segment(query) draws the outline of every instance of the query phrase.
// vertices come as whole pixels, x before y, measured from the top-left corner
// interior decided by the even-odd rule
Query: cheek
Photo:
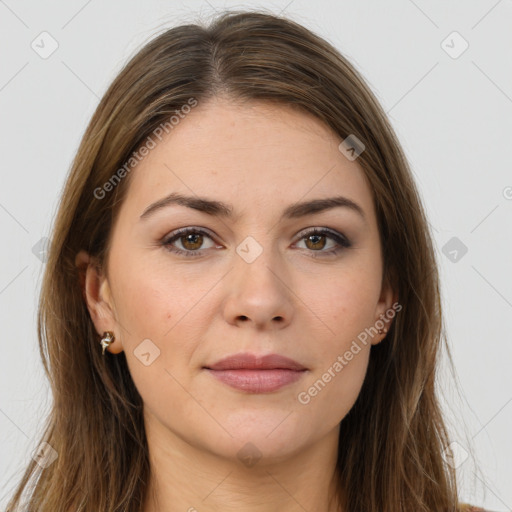
[[[312,409],[318,407],[316,413],[329,415],[330,419],[345,417],[357,398],[366,374],[371,346],[371,338],[365,330],[375,323],[375,308],[378,301],[380,278],[367,269],[357,271],[341,274],[338,278],[330,280],[325,292],[312,308],[316,307],[320,317],[329,328],[322,343],[316,346],[317,364],[314,373],[308,381],[309,390],[304,390],[315,404]],[[332,411],[326,406],[333,403]]]
[[[336,377],[333,378],[332,401],[337,404],[336,408],[341,419],[346,416],[354,404],[358,397],[365,377],[368,365],[368,360],[370,352],[370,346],[360,344],[360,350],[355,354],[356,350],[352,349],[344,352],[342,358],[337,361],[341,364],[336,369],[342,368],[338,373]],[[350,362],[347,358],[348,353],[352,354]]]
[[[297,401],[297,410],[301,417],[301,421],[310,422],[312,428],[321,429],[327,431],[339,424],[352,408],[358,397],[367,371],[370,349],[368,345],[362,345],[354,350],[350,350],[351,344],[340,341],[328,356],[324,358],[324,364],[319,367],[305,384],[298,390]]]
[[[164,325],[170,325],[175,315],[173,310],[177,307],[177,302],[172,299],[172,289],[164,287],[161,281],[154,279],[146,273],[142,276],[138,276],[132,273],[129,278],[121,281],[117,291],[120,298],[115,302],[119,320],[125,327],[127,331],[139,337],[148,337],[161,335]]]
[[[153,350],[158,355],[151,367],[161,367],[162,372],[167,369],[179,378],[184,378],[197,344],[204,321],[204,305],[208,302],[202,299],[212,285],[204,279],[193,279],[189,276],[184,277],[179,268],[173,268],[155,256],[155,260],[132,257],[119,262],[119,265],[113,268],[112,276],[115,287],[117,319],[123,333],[123,348],[130,365],[134,372],[134,381],[139,377],[141,364],[137,359],[140,345],[146,340],[150,340],[157,347]],[[152,344],[146,342],[151,353]],[[152,370],[144,373],[156,373]],[[151,383],[153,387],[160,384]]]
[[[330,329],[331,335],[340,341],[346,341],[355,337],[366,328],[370,327],[376,321],[375,314],[380,292],[380,279],[367,270],[358,272],[346,273],[337,278],[330,279],[326,290],[324,287],[324,293],[318,298],[316,307],[322,312],[322,318]]]
[[[168,270],[147,264],[138,266],[136,262],[127,261],[116,269],[115,276],[117,280],[116,295],[116,311],[123,335],[123,348],[131,376],[138,391],[147,407],[153,411],[169,411],[169,403],[173,402],[173,413],[179,414],[183,405],[183,389],[180,384],[187,386],[189,377],[186,372],[194,350],[193,337],[187,326],[188,317],[186,313],[192,309],[195,294]]]
[[[153,337],[160,338],[174,326],[187,310],[192,308],[194,301],[197,302],[194,284],[184,282],[177,273],[160,261],[155,264],[150,258],[132,258],[122,260],[113,273],[113,279],[116,285],[116,309],[119,320],[128,332],[140,337]]]

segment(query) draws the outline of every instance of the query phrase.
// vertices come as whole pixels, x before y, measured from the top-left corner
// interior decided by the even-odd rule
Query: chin
[[[236,417],[231,417],[229,421],[223,421],[222,425],[233,437],[223,430],[221,435],[213,434],[204,439],[210,451],[231,459],[238,458],[242,463],[246,459],[259,459],[274,463],[287,458],[305,446],[308,439],[312,438],[312,433],[300,431],[301,426],[297,416],[282,410],[271,414],[260,413],[256,418],[253,413]]]

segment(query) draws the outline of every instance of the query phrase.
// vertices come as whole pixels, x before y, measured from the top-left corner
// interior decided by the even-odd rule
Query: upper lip
[[[270,354],[262,356],[259,356],[248,353],[240,353],[229,356],[218,361],[212,365],[205,366],[205,368],[213,370],[253,369],[287,369],[300,371],[306,369],[304,366],[290,358],[277,354]]]

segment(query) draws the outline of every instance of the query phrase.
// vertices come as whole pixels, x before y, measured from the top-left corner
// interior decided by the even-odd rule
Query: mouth
[[[226,357],[214,364],[202,367],[211,375],[225,384],[235,389],[251,393],[262,393],[276,391],[301,379],[309,371],[304,366],[290,358],[276,354],[270,354],[263,357],[245,353]]]
[[[236,389],[252,393],[262,393],[276,391],[286,386],[295,382],[303,377],[307,370],[275,369],[258,369],[260,370],[248,369],[216,370],[206,368],[204,369],[217,379],[229,386]]]

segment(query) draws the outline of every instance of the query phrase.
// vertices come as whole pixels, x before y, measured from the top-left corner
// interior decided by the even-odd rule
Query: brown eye
[[[311,234],[313,235],[310,235],[305,238],[306,242],[306,246],[307,245],[309,249],[315,249],[313,250],[323,249],[325,246],[325,239],[326,239],[325,235]]]
[[[324,256],[327,257],[335,255],[344,249],[352,246],[351,242],[342,234],[326,228],[319,229],[317,228],[301,234],[303,235],[299,241],[304,241],[306,247],[313,257],[320,257]],[[335,243],[328,250],[324,250],[327,245],[329,239]]]
[[[168,250],[177,254],[194,257],[201,256],[203,252],[206,248],[203,247],[206,239],[212,240],[211,244],[208,248],[214,247],[214,244],[212,238],[206,231],[198,228],[185,228],[176,231],[166,238],[162,243]],[[176,247],[175,245],[176,241],[180,244],[182,248]]]
[[[179,237],[179,240],[181,240],[182,245],[186,250],[190,250],[199,249],[203,242],[203,235],[199,234],[190,234]]]

